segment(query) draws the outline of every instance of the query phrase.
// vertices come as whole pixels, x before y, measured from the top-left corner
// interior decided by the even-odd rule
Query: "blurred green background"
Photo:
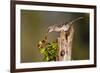
[[[21,10],[21,61],[22,63],[27,62],[40,62],[42,61],[42,57],[40,53],[38,48],[37,47],[38,42],[43,39],[43,38],[48,27],[54,24],[60,24],[66,22],[70,22],[70,21],[75,19],[79,17],[84,17],[84,18],[74,23],[74,27],[75,31],[73,41],[72,56],[72,60],[84,60],[89,59],[89,14],[87,13],[83,13],[67,12],[63,12],[47,11],[42,11],[26,10]],[[50,33],[48,37],[48,41],[56,40],[59,35],[59,33],[53,32],[51,33]]]

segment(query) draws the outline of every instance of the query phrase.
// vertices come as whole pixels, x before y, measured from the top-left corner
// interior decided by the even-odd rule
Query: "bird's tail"
[[[83,19],[83,17],[79,17],[75,19],[68,23],[68,25],[72,26],[71,25],[78,20]]]

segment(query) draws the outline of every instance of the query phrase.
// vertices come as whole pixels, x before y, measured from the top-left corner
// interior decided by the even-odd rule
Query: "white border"
[[[17,34],[16,39],[16,69],[20,69],[23,68],[21,69],[26,68],[35,68],[46,67],[65,66],[81,65],[92,64],[94,64],[94,39],[93,41],[94,37],[94,10],[92,9],[78,8],[63,7],[56,7],[46,6],[42,6],[28,5],[22,5],[18,4],[20,5],[16,5],[16,23],[15,21],[16,25],[16,36]],[[58,11],[62,12],[60,11],[65,12],[79,12],[86,13],[90,13],[90,21],[89,19],[90,23],[90,31],[89,29],[90,33],[90,41],[89,41],[91,46],[90,47],[90,59],[88,60],[72,61],[68,61],[56,62],[44,62],[46,63],[42,62],[28,63],[19,63],[21,62],[20,55],[20,27],[21,23],[20,25],[21,19],[20,20],[21,9],[30,10],[35,10],[50,11]]]

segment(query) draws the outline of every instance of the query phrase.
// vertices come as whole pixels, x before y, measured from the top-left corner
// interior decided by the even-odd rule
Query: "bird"
[[[48,27],[48,31],[47,32],[49,33],[55,31],[55,32],[59,32],[63,30],[64,31],[68,31],[71,26],[74,22],[83,18],[84,17],[79,17],[75,19],[68,23],[66,22],[62,24],[56,25],[58,24],[53,24],[53,25]]]

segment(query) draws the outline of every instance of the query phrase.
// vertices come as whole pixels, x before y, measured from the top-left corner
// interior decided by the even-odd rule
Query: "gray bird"
[[[80,19],[83,19],[83,17],[78,17],[80,18],[77,18],[68,23],[65,22],[65,23],[58,25],[55,24],[49,27],[48,26],[48,31],[47,32],[49,33],[55,31],[55,32],[59,32],[63,30],[64,31],[68,31],[68,30],[74,22]]]

